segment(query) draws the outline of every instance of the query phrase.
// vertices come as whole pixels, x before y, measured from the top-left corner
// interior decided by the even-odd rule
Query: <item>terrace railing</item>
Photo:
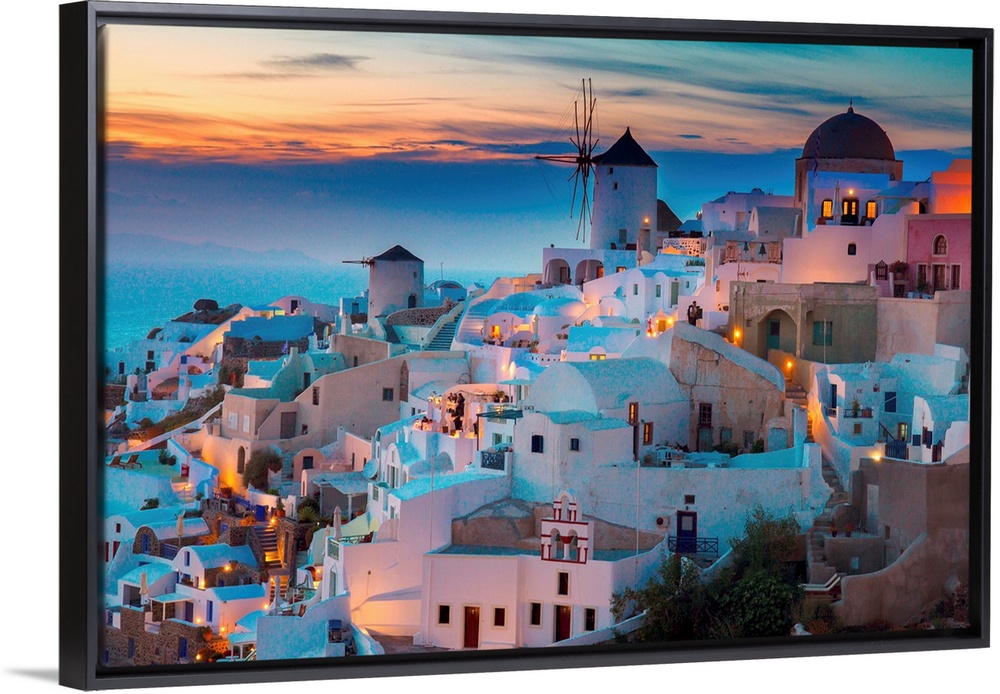
[[[678,554],[701,554],[712,555],[718,557],[719,553],[719,542],[717,537],[686,537],[668,536],[668,550]]]

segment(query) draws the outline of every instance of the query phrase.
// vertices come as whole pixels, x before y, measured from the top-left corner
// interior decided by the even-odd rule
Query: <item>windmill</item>
[[[582,84],[582,124],[580,100],[574,101],[575,136],[569,138],[570,143],[576,148],[576,154],[554,155],[536,155],[535,159],[576,165],[575,169],[569,178],[574,182],[570,213],[571,218],[576,207],[577,190],[582,187],[581,203],[579,209],[579,216],[576,236],[577,240],[586,241],[586,228],[591,219],[591,211],[588,187],[590,177],[593,172],[594,163],[593,152],[599,140],[593,138],[593,120],[596,104],[590,79],[583,79]]]

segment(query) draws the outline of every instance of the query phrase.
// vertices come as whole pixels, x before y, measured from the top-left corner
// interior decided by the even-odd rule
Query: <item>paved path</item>
[[[426,646],[418,646],[414,645],[412,636],[395,636],[383,634],[369,629],[370,636],[381,644],[386,654],[443,652],[450,650],[445,648]]]

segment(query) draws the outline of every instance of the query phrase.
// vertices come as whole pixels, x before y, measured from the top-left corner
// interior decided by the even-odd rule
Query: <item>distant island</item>
[[[139,259],[154,258],[162,262],[173,262],[181,264],[240,265],[277,267],[292,266],[323,267],[327,264],[300,251],[291,249],[275,249],[255,251],[221,245],[209,242],[194,244],[167,239],[158,236],[134,234],[109,234],[106,238],[106,261],[111,263],[134,262]]]

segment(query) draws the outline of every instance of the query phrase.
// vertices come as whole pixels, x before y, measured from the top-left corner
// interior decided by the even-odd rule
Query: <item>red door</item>
[[[571,634],[571,619],[572,609],[570,606],[556,605],[555,610],[556,613],[555,618],[556,628],[555,641],[561,641],[570,638]]]
[[[464,607],[464,633],[463,648],[479,649],[479,637],[480,607]]]

